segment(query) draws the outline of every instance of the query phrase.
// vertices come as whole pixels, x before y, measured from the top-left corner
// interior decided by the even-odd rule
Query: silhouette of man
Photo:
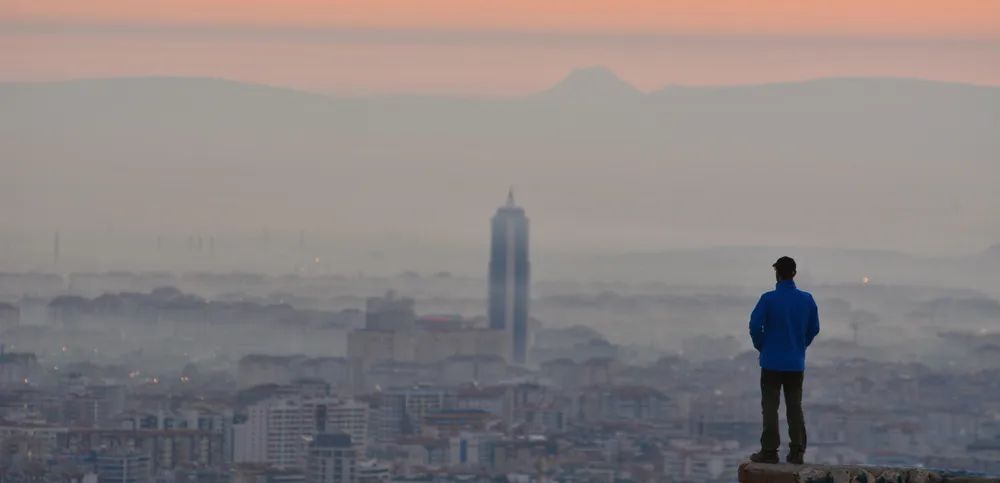
[[[784,390],[789,440],[789,452],[785,461],[794,464],[802,464],[807,442],[803,412],[801,407],[806,349],[819,332],[818,308],[811,294],[797,289],[793,279],[796,274],[796,263],[791,257],[781,257],[773,265],[777,281],[775,290],[763,294],[750,315],[749,329],[753,345],[760,353],[759,360],[761,371],[760,383],[762,398],[763,427],[760,451],[751,456],[751,461],[765,463],[779,463],[778,451],[780,444],[778,414],[781,391]]]

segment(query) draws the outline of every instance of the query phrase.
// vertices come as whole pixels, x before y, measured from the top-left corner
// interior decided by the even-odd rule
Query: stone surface
[[[801,465],[779,464],[765,464],[745,462],[739,466],[739,482],[744,483],[1000,483],[1000,477],[995,477],[933,470],[922,468],[900,468],[869,466]]]

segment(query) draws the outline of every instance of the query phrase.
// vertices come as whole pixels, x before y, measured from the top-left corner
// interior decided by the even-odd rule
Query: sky
[[[47,263],[50,236],[58,230],[67,248],[96,246],[117,257],[122,247],[73,242],[83,233],[94,241],[121,237],[143,263],[153,237],[213,233],[220,241],[265,229],[293,235],[306,228],[318,236],[358,236],[358,247],[383,238],[475,245],[484,244],[486,221],[511,184],[516,185],[533,217],[538,248],[622,251],[713,246],[819,246],[898,250],[922,254],[977,253],[1000,242],[996,217],[998,89],[904,81],[835,81],[751,89],[677,89],[639,104],[592,68],[584,89],[555,89],[579,98],[541,95],[515,101],[394,98],[324,99],[200,79],[165,79],[0,88],[0,169],[13,175],[0,178],[0,224],[19,233],[0,238],[9,260],[20,261],[23,247]],[[735,85],[834,77],[907,77],[1000,86],[1000,0],[901,1],[679,0],[240,0],[0,0],[0,83],[136,76],[183,76],[219,78],[346,95],[413,93],[477,97],[516,96],[547,89],[580,67],[603,66],[635,87],[649,92],[670,85]],[[796,223],[758,217],[789,197],[797,201],[784,207]],[[145,96],[118,96],[123,86]],[[266,103],[253,92],[273,93]]]
[[[832,3],[779,0],[517,0],[495,1],[455,0],[185,0],[163,1],[139,0],[0,0],[0,81],[40,81],[100,77],[165,75],[218,77],[319,91],[358,94],[410,92],[473,95],[510,95],[542,90],[578,67],[605,65],[642,90],[653,90],[669,84],[735,84],[770,82],[834,76],[897,76],[1000,85],[1000,2],[984,0],[911,1],[840,0]]]

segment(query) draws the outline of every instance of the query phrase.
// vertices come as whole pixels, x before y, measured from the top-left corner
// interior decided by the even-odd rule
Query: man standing
[[[791,257],[781,257],[773,265],[777,280],[776,289],[761,296],[750,317],[749,328],[753,344],[760,354],[763,429],[761,439],[761,450],[751,456],[751,461],[763,463],[779,463],[778,451],[780,444],[778,421],[778,411],[782,388],[784,392],[790,444],[786,461],[793,464],[802,464],[807,440],[803,413],[801,403],[806,349],[819,332],[818,308],[811,294],[797,289],[793,280],[796,274],[796,263]]]

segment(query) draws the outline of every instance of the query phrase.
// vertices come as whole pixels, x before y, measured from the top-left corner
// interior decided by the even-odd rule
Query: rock
[[[899,468],[851,465],[809,465],[765,464],[745,462],[739,466],[739,482],[744,483],[1000,483],[1000,477],[984,476],[933,470],[922,468]]]

